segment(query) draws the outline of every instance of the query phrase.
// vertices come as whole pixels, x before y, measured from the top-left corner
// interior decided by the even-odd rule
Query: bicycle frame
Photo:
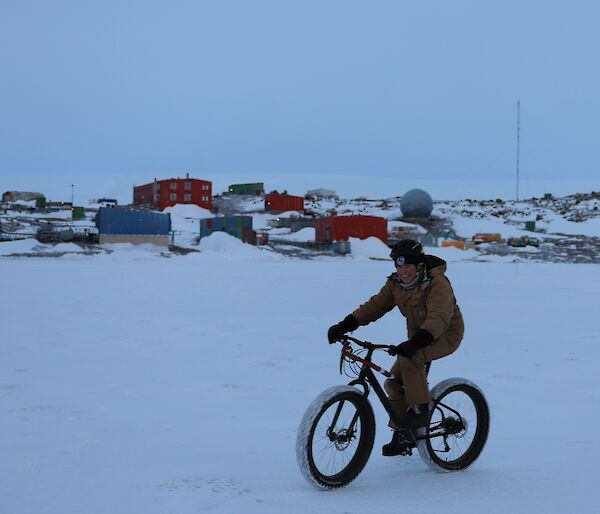
[[[367,398],[371,389],[373,389],[381,403],[395,425],[401,427],[402,423],[398,418],[392,407],[389,399],[378,380],[373,370],[383,375],[388,379],[395,379],[394,375],[371,361],[374,351],[378,349],[385,349],[390,347],[383,345],[376,345],[345,336],[346,340],[355,342],[367,350],[367,354],[364,358],[353,353],[350,344],[345,344],[342,350],[342,355],[349,359],[362,364],[358,377],[348,384],[352,386],[358,385],[362,386],[364,390],[364,397]],[[446,437],[450,432],[444,429],[438,431],[442,426],[438,426],[433,430],[428,430],[423,436],[408,428],[400,428],[400,430],[405,437],[405,441],[408,447],[414,447],[417,440],[431,439],[437,437]],[[337,421],[343,405],[340,403],[330,427],[330,433],[337,422]],[[349,433],[354,430],[354,426],[358,418],[358,411],[354,416],[348,428]],[[440,404],[455,414],[461,419],[460,414],[452,408],[440,403]],[[442,411],[442,419],[445,415]]]
[[[342,350],[342,354],[353,361],[360,362],[362,366],[358,377],[350,382],[349,386],[360,385],[364,388],[364,397],[367,398],[371,388],[375,392],[381,403],[393,422],[397,423],[397,416],[394,412],[387,396],[372,370],[374,370],[384,375],[387,379],[391,379],[395,378],[393,374],[370,361],[375,350],[375,348],[368,348],[365,359],[353,353],[350,345],[345,345]],[[354,419],[350,427],[352,429],[355,421]]]

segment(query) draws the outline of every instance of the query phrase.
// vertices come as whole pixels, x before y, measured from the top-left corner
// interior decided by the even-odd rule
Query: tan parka
[[[406,319],[409,339],[420,328],[428,331],[436,341],[443,334],[451,345],[457,344],[462,340],[464,333],[464,325],[462,315],[456,301],[450,281],[444,274],[447,268],[445,261],[437,257],[427,255],[426,259],[427,269],[427,278],[412,289],[404,289],[399,278],[396,273],[390,275],[380,292],[372,297],[352,313],[360,325],[366,325],[380,318],[395,307],[399,309]]]

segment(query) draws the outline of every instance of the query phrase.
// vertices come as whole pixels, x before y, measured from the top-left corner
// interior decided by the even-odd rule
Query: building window
[[[202,190],[206,190],[210,189],[208,187],[208,185],[202,185]]]
[[[177,197],[177,195],[173,193],[172,192],[169,196],[169,199],[172,201],[176,201]]]
[[[188,202],[192,200],[192,195],[190,194],[184,194],[184,201]]]
[[[171,182],[170,185],[170,189],[173,190],[177,190],[177,182]]]
[[[208,202],[208,198],[207,196],[203,196],[202,199],[202,201],[206,202],[207,200]]]
[[[191,190],[192,186],[191,182],[187,181],[185,182],[184,183],[184,189],[187,190]]]

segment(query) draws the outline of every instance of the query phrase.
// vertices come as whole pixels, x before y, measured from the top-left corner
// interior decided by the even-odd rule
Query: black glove
[[[393,356],[398,355],[408,358],[410,358],[415,355],[419,348],[415,342],[411,339],[410,339],[396,346],[389,347],[388,353]]]
[[[330,344],[333,344],[345,334],[352,331],[356,330],[359,326],[358,322],[354,316],[350,314],[339,323],[332,326],[328,329],[327,337]]]
[[[394,347],[392,347],[387,351],[391,355],[401,355],[407,358],[411,358],[416,354],[418,350],[427,346],[433,342],[433,336],[426,330],[420,329],[415,332],[412,338]]]

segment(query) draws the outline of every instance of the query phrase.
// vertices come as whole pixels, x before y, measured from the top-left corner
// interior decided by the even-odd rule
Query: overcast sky
[[[231,1],[56,1],[0,0],[0,174],[48,174],[144,176],[171,176],[190,171],[195,177],[213,179],[220,174],[233,174],[249,181],[261,180],[261,174],[297,176],[305,174],[442,179],[512,179],[515,175],[517,99],[521,101],[521,173],[526,179],[600,178],[600,67],[600,3],[593,1],[369,1]]]

